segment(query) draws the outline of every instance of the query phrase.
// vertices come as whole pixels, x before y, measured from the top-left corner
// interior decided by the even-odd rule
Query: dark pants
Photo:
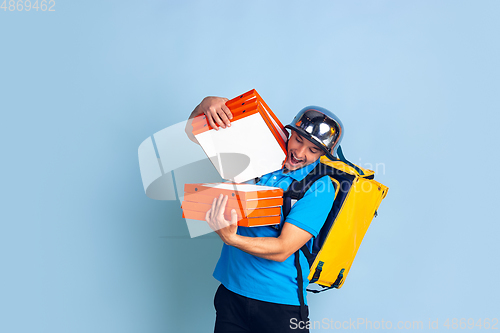
[[[300,306],[277,304],[253,299],[242,296],[230,291],[221,284],[218,289],[215,295],[214,302],[216,313],[215,333],[242,332],[270,333],[293,332],[307,333],[310,331],[305,328],[308,318],[300,318]]]

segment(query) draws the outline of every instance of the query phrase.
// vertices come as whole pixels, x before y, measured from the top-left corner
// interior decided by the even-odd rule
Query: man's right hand
[[[226,98],[209,96],[204,98],[201,103],[197,107],[197,111],[198,115],[202,113],[206,115],[208,122],[212,128],[218,130],[219,126],[223,128],[230,127],[231,125],[230,120],[234,117],[229,109],[225,104],[229,100]]]
[[[186,124],[185,131],[190,140],[198,144],[199,144],[195,137],[192,133],[192,120],[193,118],[202,114],[205,114],[208,122],[212,128],[219,131],[219,126],[223,128],[230,127],[231,125],[230,120],[234,117],[229,109],[225,104],[229,100],[226,98],[210,96],[204,98],[200,104],[194,109],[189,118]]]

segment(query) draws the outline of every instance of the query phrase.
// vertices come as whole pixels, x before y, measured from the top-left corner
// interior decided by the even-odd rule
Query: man
[[[326,176],[316,181],[307,191],[302,199],[295,203],[286,217],[277,227],[238,227],[236,212],[232,211],[230,221],[225,220],[223,214],[228,198],[221,196],[213,201],[212,207],[206,214],[206,220],[224,243],[220,258],[213,275],[221,283],[215,296],[214,303],[217,312],[215,332],[309,332],[305,327],[308,318],[301,318],[297,273],[293,254],[305,244],[311,249],[311,239],[318,234],[333,204],[335,191],[330,179]],[[285,126],[291,130],[291,136],[287,143],[287,155],[283,168],[261,177],[257,184],[279,187],[285,191],[294,180],[300,181],[316,167],[321,156],[326,154],[331,159],[342,137],[342,125],[339,119],[329,111],[316,107],[308,107],[299,112],[290,125]],[[204,113],[212,127],[217,130],[229,127],[232,114],[225,104],[228,99],[217,97],[206,97],[195,109],[189,119]],[[302,269],[303,295],[308,282],[309,266],[305,256],[299,252],[299,261]],[[189,121],[185,132],[193,139],[189,125]]]

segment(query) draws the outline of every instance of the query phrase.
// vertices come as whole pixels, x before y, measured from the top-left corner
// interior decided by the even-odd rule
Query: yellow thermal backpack
[[[326,175],[330,176],[335,188],[335,199],[331,210],[320,232],[313,240],[312,253],[305,245],[295,253],[295,263],[298,272],[297,279],[300,304],[304,310],[304,302],[302,272],[299,263],[299,251],[302,251],[308,260],[310,268],[309,281],[322,286],[322,290],[307,290],[315,293],[334,288],[341,288],[350,269],[362,240],[372,220],[377,214],[377,209],[387,193],[388,187],[374,180],[374,171],[359,167],[346,160],[339,146],[337,152],[340,159],[333,161],[324,156],[320,157],[320,163],[301,181],[294,181],[284,194],[283,211],[285,218],[288,214],[294,201],[300,200],[313,183]]]

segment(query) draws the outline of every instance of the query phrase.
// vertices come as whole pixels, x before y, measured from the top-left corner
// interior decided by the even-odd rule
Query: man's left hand
[[[231,220],[229,221],[225,219],[224,214],[228,199],[228,195],[224,196],[221,194],[218,198],[214,198],[211,209],[206,213],[206,219],[211,229],[215,231],[219,236],[225,244],[230,245],[233,238],[237,236],[237,214],[235,210],[231,210]]]

